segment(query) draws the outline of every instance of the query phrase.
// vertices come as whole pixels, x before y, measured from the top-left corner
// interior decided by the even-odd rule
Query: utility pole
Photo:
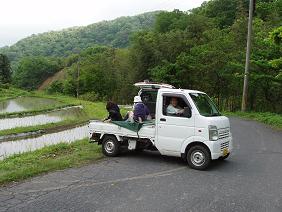
[[[254,7],[254,0],[250,0],[249,5],[249,11],[248,28],[247,41],[246,58],[245,65],[244,84],[243,89],[242,102],[241,109],[243,112],[246,111],[247,105],[248,96],[247,98],[248,89],[248,84],[249,72],[250,60],[251,42],[252,24],[253,15]]]
[[[79,62],[80,64],[80,58],[78,59],[77,68],[77,86],[76,93],[77,91],[76,97],[79,98],[79,81],[80,73],[80,69],[79,64],[80,66]]]

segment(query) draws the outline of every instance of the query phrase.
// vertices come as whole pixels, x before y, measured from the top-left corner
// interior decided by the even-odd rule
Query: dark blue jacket
[[[146,115],[147,117],[150,113],[150,112],[147,106],[141,102],[139,103],[137,103],[134,107],[134,112],[133,110],[134,116],[135,117],[133,117],[135,121],[138,121],[138,117],[141,117],[142,121],[146,120]]]

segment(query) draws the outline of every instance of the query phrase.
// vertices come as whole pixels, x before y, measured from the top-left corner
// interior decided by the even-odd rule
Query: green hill
[[[17,62],[20,58],[28,56],[45,56],[60,57],[69,55],[92,46],[95,44],[105,45],[122,48],[128,46],[130,35],[134,32],[152,28],[154,24],[155,15],[160,12],[156,11],[142,14],[130,17],[121,17],[111,21],[103,21],[86,26],[69,28],[59,31],[52,31],[34,35],[32,35],[19,41],[15,44],[9,47],[0,48],[0,53],[6,54],[11,61],[13,63]]]

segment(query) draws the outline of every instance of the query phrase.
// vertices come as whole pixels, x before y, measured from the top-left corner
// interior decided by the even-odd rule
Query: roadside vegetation
[[[237,111],[239,112],[224,112],[224,115],[238,117],[246,119],[254,120],[268,125],[276,129],[282,130],[282,115],[280,114],[271,113],[267,112],[243,112]]]
[[[21,154],[12,156],[0,162],[0,185],[2,185],[11,182],[22,180],[44,173],[57,170],[61,170],[67,168],[76,167],[94,162],[103,157],[101,151],[100,147],[98,145],[89,143],[90,142],[86,139],[69,144],[63,143],[46,147],[42,149],[31,152]]]

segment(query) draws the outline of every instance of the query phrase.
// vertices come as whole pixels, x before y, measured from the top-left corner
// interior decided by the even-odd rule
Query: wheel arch
[[[102,133],[100,136],[100,138],[98,144],[101,144],[103,140],[106,136],[114,136],[118,141],[122,141],[122,140],[121,136],[109,133]]]
[[[202,146],[206,148],[210,155],[211,157],[211,152],[209,147],[204,143],[199,141],[192,141],[194,142],[190,142],[187,146],[186,144],[185,151],[181,153],[181,157],[185,160],[186,160],[186,156],[188,152],[188,150],[192,147],[197,145]]]

